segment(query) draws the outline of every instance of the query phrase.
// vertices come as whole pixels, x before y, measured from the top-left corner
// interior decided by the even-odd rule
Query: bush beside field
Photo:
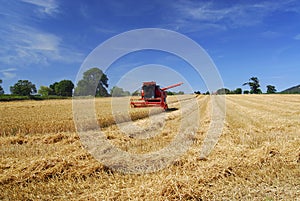
[[[24,96],[14,95],[7,94],[3,95],[0,95],[0,102],[10,101],[14,101],[31,100],[41,100],[58,99],[67,99],[71,97],[58,96],[52,95],[48,96],[32,95],[28,96]]]

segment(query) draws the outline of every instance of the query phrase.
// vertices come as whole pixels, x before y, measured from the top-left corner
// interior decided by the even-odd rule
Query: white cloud
[[[15,42],[20,46],[21,46],[30,50],[54,51],[58,51],[58,50],[61,40],[60,38],[53,34],[43,32],[33,28],[24,26],[16,26],[18,27],[14,27]]]
[[[300,34],[296,34],[298,35],[294,36],[295,41],[296,40],[300,40]]]
[[[1,75],[1,79],[5,80],[9,80],[15,77],[16,77],[16,73],[14,72],[18,69],[14,68],[10,68],[6,69],[0,70]]]
[[[199,24],[188,20],[182,19],[178,19],[178,20],[171,24],[165,25],[167,28],[174,29],[175,31],[179,31],[185,33],[200,32],[204,32],[208,34],[209,34],[212,32],[220,31],[224,31],[228,29],[227,28],[224,24],[210,23],[211,22],[199,23]],[[163,26],[162,28],[164,28]]]
[[[7,17],[0,19],[0,33],[1,37],[0,60],[1,65],[8,66],[23,67],[29,66],[32,64],[47,65],[54,61],[58,61],[64,63],[82,62],[85,56],[77,50],[74,50],[73,46],[65,43],[61,37],[55,34],[36,28],[34,23],[32,23],[33,18],[23,14],[24,5],[17,4],[15,8],[4,10],[0,10],[0,12],[7,13]],[[36,14],[46,16],[50,15],[52,16],[59,12],[59,6],[55,0],[22,0],[22,4],[26,3],[32,5],[30,9]]]
[[[59,12],[59,8],[58,3],[54,0],[22,0],[23,2],[28,3],[34,5],[38,7],[38,11],[42,14],[44,14],[52,16],[58,13]]]
[[[95,27],[94,26],[94,30],[97,32],[105,34],[117,34],[118,32],[118,31],[114,29],[107,28],[97,27],[99,26]]]
[[[215,24],[222,24],[228,27],[232,27],[249,26],[256,25],[262,22],[264,17],[267,16],[273,12],[278,10],[285,11],[289,11],[290,5],[293,1],[283,1],[275,2],[277,1],[260,2],[255,4],[246,2],[230,4],[231,3],[224,4],[222,7],[217,1],[216,3],[210,2],[186,1],[181,1],[173,5],[178,13],[178,18],[182,20],[183,23],[190,22],[188,21],[197,22]]]
[[[280,33],[272,31],[264,31],[266,32],[262,32],[260,35],[264,38],[270,39],[274,39],[279,37],[282,35]]]
[[[80,62],[84,59],[84,55],[70,48],[63,46],[61,38],[53,34],[41,31],[37,29],[27,26],[17,25],[15,26],[10,26],[7,34],[1,35],[5,42],[0,51],[0,57],[3,62],[8,65],[23,65],[38,64],[47,65],[51,61],[60,61],[66,63]]]

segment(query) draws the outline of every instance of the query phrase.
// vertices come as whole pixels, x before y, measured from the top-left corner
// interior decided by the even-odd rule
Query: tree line
[[[63,80],[59,82],[56,82],[50,85],[49,87],[45,86],[40,86],[39,90],[36,89],[36,85],[31,82],[32,81],[26,80],[19,80],[12,86],[10,86],[10,89],[11,95],[18,96],[29,96],[37,93],[42,96],[56,95],[57,96],[72,96],[72,91],[74,87],[74,85],[71,80]],[[3,95],[4,91],[2,87],[1,86],[2,92],[1,90],[1,95]]]
[[[107,75],[103,73],[101,69],[95,67],[90,69],[83,73],[82,79],[78,82],[76,88],[71,80],[62,80],[49,85],[50,86],[41,86],[37,91],[36,85],[31,82],[32,81],[26,80],[19,80],[12,86],[10,88],[11,95],[6,95],[15,97],[20,96],[25,97],[23,96],[28,96],[36,99],[38,95],[45,98],[50,97],[71,97],[73,94],[77,96],[93,96],[100,97],[117,96],[115,97],[122,96],[128,96],[132,94],[128,91],[124,91],[122,88],[115,86],[108,93],[108,79]],[[1,85],[3,80],[0,80],[0,95],[4,95],[4,91]],[[15,98],[13,100],[17,99],[19,98]],[[11,100],[10,98],[6,100]]]
[[[246,82],[242,85],[245,86],[249,86],[250,89],[248,90],[244,90],[243,92],[242,88],[237,88],[234,90],[232,90],[225,88],[218,89],[216,92],[211,92],[214,94],[262,94],[262,89],[261,91],[260,86],[261,88],[259,80],[257,77],[251,77],[248,82]],[[266,93],[269,94],[273,94],[277,92],[276,87],[272,85],[266,85],[267,89]],[[193,93],[197,94],[201,94],[201,92],[200,91],[196,91]],[[211,93],[208,90],[207,92],[202,94],[207,95]]]
[[[72,95],[79,96],[88,96],[105,97],[112,96],[117,97],[135,95],[140,95],[138,90],[132,93],[132,94],[128,91],[124,91],[122,88],[115,86],[108,93],[108,77],[101,69],[94,67],[84,72],[81,80],[79,80],[76,87],[71,80],[64,80],[51,84],[48,86],[41,86],[37,91],[36,85],[28,80],[20,80],[9,88],[12,96],[25,96],[36,97],[35,93],[37,96],[41,96],[46,98],[51,96],[53,98],[54,96],[63,97],[71,97]],[[168,92],[169,95],[184,94],[184,92],[177,92],[179,93],[172,92]],[[0,86],[0,95],[4,95],[4,89]],[[2,80],[0,80],[0,84],[2,83]]]
[[[32,96],[36,94],[40,96],[46,97],[50,96],[71,97],[75,93],[78,95],[87,96],[85,95],[102,96],[107,96],[111,95],[107,92],[108,80],[107,75],[102,72],[99,68],[92,68],[84,73],[82,79],[78,83],[76,89],[75,86],[71,80],[62,80],[58,82],[53,83],[48,86],[41,85],[38,91],[35,84],[28,80],[19,80],[12,86],[10,86],[10,91],[12,96]],[[4,91],[1,85],[0,86],[0,95],[4,95]],[[2,85],[2,80],[0,80],[0,84]]]

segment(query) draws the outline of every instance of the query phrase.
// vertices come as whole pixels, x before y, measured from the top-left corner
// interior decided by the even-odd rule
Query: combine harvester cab
[[[166,100],[167,95],[166,90],[182,85],[184,83],[179,83],[166,87],[162,88],[154,82],[153,81],[151,82],[143,82],[143,84],[141,94],[141,98],[132,98],[130,101],[131,108],[132,107],[139,107],[137,108],[146,107],[160,107],[167,111],[168,107]]]

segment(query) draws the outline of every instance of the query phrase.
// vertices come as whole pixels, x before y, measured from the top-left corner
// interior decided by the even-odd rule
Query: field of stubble
[[[94,159],[83,146],[74,125],[72,109],[72,100],[0,102],[0,200],[298,200],[300,195],[300,95],[227,95],[226,100],[226,116],[223,130],[218,142],[206,160],[198,160],[202,144],[211,122],[211,96],[197,96],[199,119],[190,119],[190,122],[198,123],[199,127],[192,138],[192,144],[187,152],[166,168],[156,172],[144,174],[127,174],[113,170]],[[148,109],[129,109],[129,115],[136,125],[145,126],[145,133],[140,131],[125,135],[120,132],[111,111],[111,98],[96,98],[96,118],[108,140],[115,146],[126,152],[141,154],[156,151],[168,145],[178,133],[182,119],[180,115],[181,107],[180,100],[187,102],[195,96],[186,96],[169,97],[169,107],[174,109],[164,114],[164,124],[155,123],[160,111],[154,110],[150,119]],[[141,139],[135,137],[150,132],[152,128],[158,130],[160,134]],[[126,111],[116,109],[120,118]],[[126,123],[126,116],[121,121]]]

